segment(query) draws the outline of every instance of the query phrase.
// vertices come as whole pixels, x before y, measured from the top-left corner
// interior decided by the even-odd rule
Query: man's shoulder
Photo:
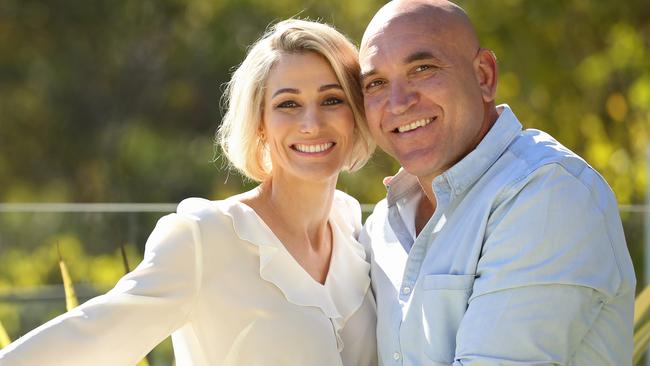
[[[494,166],[493,173],[503,184],[504,189],[517,192],[523,187],[530,186],[532,181],[543,180],[548,184],[552,184],[562,177],[569,179],[575,189],[586,189],[593,192],[596,197],[614,199],[610,187],[602,176],[580,156],[563,145],[546,132],[533,129],[528,129],[521,132],[508,147],[505,153]]]
[[[529,193],[532,188],[538,189],[539,193],[549,191],[561,182],[568,199],[578,190],[590,193],[596,202],[607,201],[617,212],[615,198],[611,189],[603,177],[583,158],[559,142],[548,133],[534,129],[527,129],[520,132],[518,136],[510,143],[505,152],[491,169],[492,173],[491,177],[496,179],[501,183],[502,191],[510,191],[516,194],[525,190]]]
[[[555,196],[554,200],[560,199],[565,200],[567,204],[573,201],[577,194],[587,194],[602,212],[613,214],[618,212],[616,199],[610,187],[604,178],[582,158],[543,131],[529,129],[521,132],[510,144],[502,155],[483,177],[484,184],[477,186],[487,188],[479,191],[494,199],[491,205],[497,205],[510,201],[521,194],[548,196],[552,191]],[[563,188],[557,191],[558,186]]]
[[[546,132],[534,129],[528,129],[521,132],[509,147],[508,150],[524,163],[524,167],[530,170],[534,170],[549,164],[558,164],[564,167],[567,171],[576,176],[585,168],[589,166],[584,159],[563,145]]]

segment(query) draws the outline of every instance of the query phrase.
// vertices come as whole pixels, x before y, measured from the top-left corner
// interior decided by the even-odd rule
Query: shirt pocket
[[[456,335],[461,321],[467,308],[468,300],[471,294],[475,276],[471,275],[432,274],[423,276],[422,283],[422,321],[424,337],[427,343],[424,347],[424,353],[434,362],[446,364],[452,364],[454,360]]]

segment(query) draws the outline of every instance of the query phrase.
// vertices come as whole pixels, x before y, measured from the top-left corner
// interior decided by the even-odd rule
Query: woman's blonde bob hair
[[[305,20],[289,19],[273,25],[250,49],[245,59],[233,74],[225,89],[224,100],[227,110],[217,134],[217,142],[230,162],[239,172],[256,181],[262,181],[270,176],[272,168],[268,150],[260,139],[259,134],[261,126],[264,95],[264,87],[270,71],[282,54],[290,54],[306,52],[314,52],[321,55],[329,62],[341,85],[355,118],[354,141],[349,158],[344,167],[345,170],[354,171],[363,166],[371,155],[375,147],[367,127],[363,107],[363,96],[360,84],[360,72],[357,49],[346,37],[329,25]]]

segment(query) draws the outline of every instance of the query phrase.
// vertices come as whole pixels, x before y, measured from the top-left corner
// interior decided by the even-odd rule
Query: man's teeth
[[[335,144],[332,142],[328,142],[330,143],[316,144],[307,145],[303,144],[296,144],[294,145],[295,149],[301,152],[310,153],[316,153],[324,151],[332,147]]]
[[[401,133],[413,130],[419,127],[422,127],[427,125],[433,121],[433,118],[424,118],[426,119],[421,119],[413,122],[409,124],[398,127],[397,130]]]

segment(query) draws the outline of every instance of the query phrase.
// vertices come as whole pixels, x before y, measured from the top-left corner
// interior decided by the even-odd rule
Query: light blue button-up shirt
[[[633,304],[635,285],[634,271],[626,245],[615,197],[604,179],[583,160],[542,131],[524,130],[508,106],[499,106],[500,117],[475,150],[432,182],[438,205],[432,217],[416,238],[414,227],[414,210],[422,192],[415,177],[401,170],[390,182],[387,198],[379,203],[366,223],[361,239],[370,251],[372,284],[376,296],[378,316],[377,334],[380,364],[387,365],[631,365]]]

